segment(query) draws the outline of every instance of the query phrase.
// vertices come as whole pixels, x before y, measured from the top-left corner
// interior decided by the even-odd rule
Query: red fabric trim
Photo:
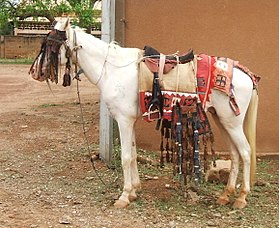
[[[212,76],[212,72],[214,72],[216,68],[215,65],[216,59],[213,57],[203,54],[201,54],[197,56],[197,92],[198,94],[203,107],[204,108],[207,101],[209,101],[209,96],[214,85],[214,77]]]
[[[171,122],[173,104],[174,105],[177,101],[181,106],[191,106],[193,102],[197,99],[197,94],[182,93],[169,91],[162,91],[163,97],[164,97],[163,114],[162,119],[166,119]],[[141,92],[139,93],[140,99],[140,106],[142,114],[143,119],[148,122],[158,119],[159,115],[159,110],[155,110],[153,109],[150,113],[148,109],[149,107],[148,106],[152,98],[152,93],[150,92]]]

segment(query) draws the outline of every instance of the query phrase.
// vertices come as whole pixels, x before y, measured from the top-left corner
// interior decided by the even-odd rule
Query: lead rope
[[[77,80],[77,93],[79,105],[80,109],[81,117],[82,126],[84,138],[86,145],[89,157],[90,157],[91,164],[94,171],[97,176],[103,185],[107,188],[107,186],[105,182],[103,180],[99,174],[97,170],[93,159],[91,155],[92,153],[89,142],[87,135],[86,137],[85,123],[84,119],[83,110],[81,103],[80,93],[79,88],[79,80]]]
[[[77,69],[78,63],[78,59],[77,50],[75,50],[76,58],[74,65],[75,65],[75,76],[77,83],[77,93],[79,105],[80,109],[82,126],[84,139],[85,141],[89,157],[90,157],[91,164],[94,171],[97,176],[106,189],[108,188],[106,184],[103,180],[99,174],[97,170],[93,159],[91,155],[92,153],[89,142],[88,138],[86,135],[85,124],[83,112],[83,108],[82,108],[80,95],[79,84],[80,79],[79,78],[79,74],[80,74]],[[74,44],[76,48],[77,46],[76,38],[76,34],[74,31]]]

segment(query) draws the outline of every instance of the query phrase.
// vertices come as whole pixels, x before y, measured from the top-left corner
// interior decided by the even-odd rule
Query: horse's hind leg
[[[237,149],[234,144],[233,144],[227,131],[224,127],[217,115],[213,112],[212,117],[214,121],[219,128],[224,141],[225,140],[231,147],[231,168],[229,178],[226,186],[223,192],[220,196],[217,201],[218,204],[223,205],[230,203],[230,196],[235,194],[235,190],[236,182],[239,170],[239,154]]]
[[[235,144],[231,144],[231,168],[229,177],[226,188],[225,189],[219,198],[218,197],[217,203],[221,205],[225,205],[229,203],[230,201],[230,195],[235,194],[235,188],[238,174],[239,170],[239,154],[237,150],[234,145]]]
[[[246,198],[247,195],[250,190],[250,147],[248,142],[243,131],[243,129],[241,125],[234,128],[228,128],[227,131],[231,139],[231,140],[240,156],[243,162],[243,185],[239,196],[236,200],[234,204],[234,207],[239,208],[243,208],[247,205]],[[230,184],[235,184],[236,180],[236,176],[234,176],[233,172],[235,171],[232,168],[229,181],[227,187],[228,188]],[[235,163],[236,168],[238,167],[238,163],[237,165],[239,159],[236,157],[232,157],[232,162]]]

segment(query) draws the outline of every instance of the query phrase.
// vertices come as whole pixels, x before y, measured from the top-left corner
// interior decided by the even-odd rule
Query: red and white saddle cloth
[[[235,98],[232,82],[233,72],[233,68],[236,67],[243,71],[250,76],[255,86],[256,86],[260,78],[253,73],[247,68],[243,66],[237,61],[227,58],[210,56],[203,54],[195,55],[195,57],[193,61],[183,64],[178,64],[171,70],[165,74],[159,72],[160,83],[163,96],[163,119],[171,120],[173,106],[177,101],[183,106],[186,104],[190,104],[194,99],[198,99],[202,103],[202,107],[205,108],[206,104],[209,100],[212,88],[223,92],[230,97],[230,105],[236,116],[239,115],[240,111]],[[139,83],[140,103],[143,119],[147,121],[152,121],[158,119],[158,111],[151,110],[149,106],[152,96],[153,73],[152,73],[144,62],[140,62],[139,69]]]

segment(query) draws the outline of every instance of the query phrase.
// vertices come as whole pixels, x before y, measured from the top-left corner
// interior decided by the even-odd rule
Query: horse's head
[[[42,81],[49,80],[53,82],[58,83],[58,70],[59,64],[63,64],[67,63],[66,66],[66,71],[69,71],[71,69],[67,69],[67,64],[70,65],[69,60],[70,56],[69,49],[66,43],[67,38],[66,31],[70,27],[69,19],[65,20],[61,20],[57,22],[54,28],[46,37],[43,41],[40,52],[34,61],[30,69],[29,74],[36,80]],[[65,72],[68,74],[70,72]]]

